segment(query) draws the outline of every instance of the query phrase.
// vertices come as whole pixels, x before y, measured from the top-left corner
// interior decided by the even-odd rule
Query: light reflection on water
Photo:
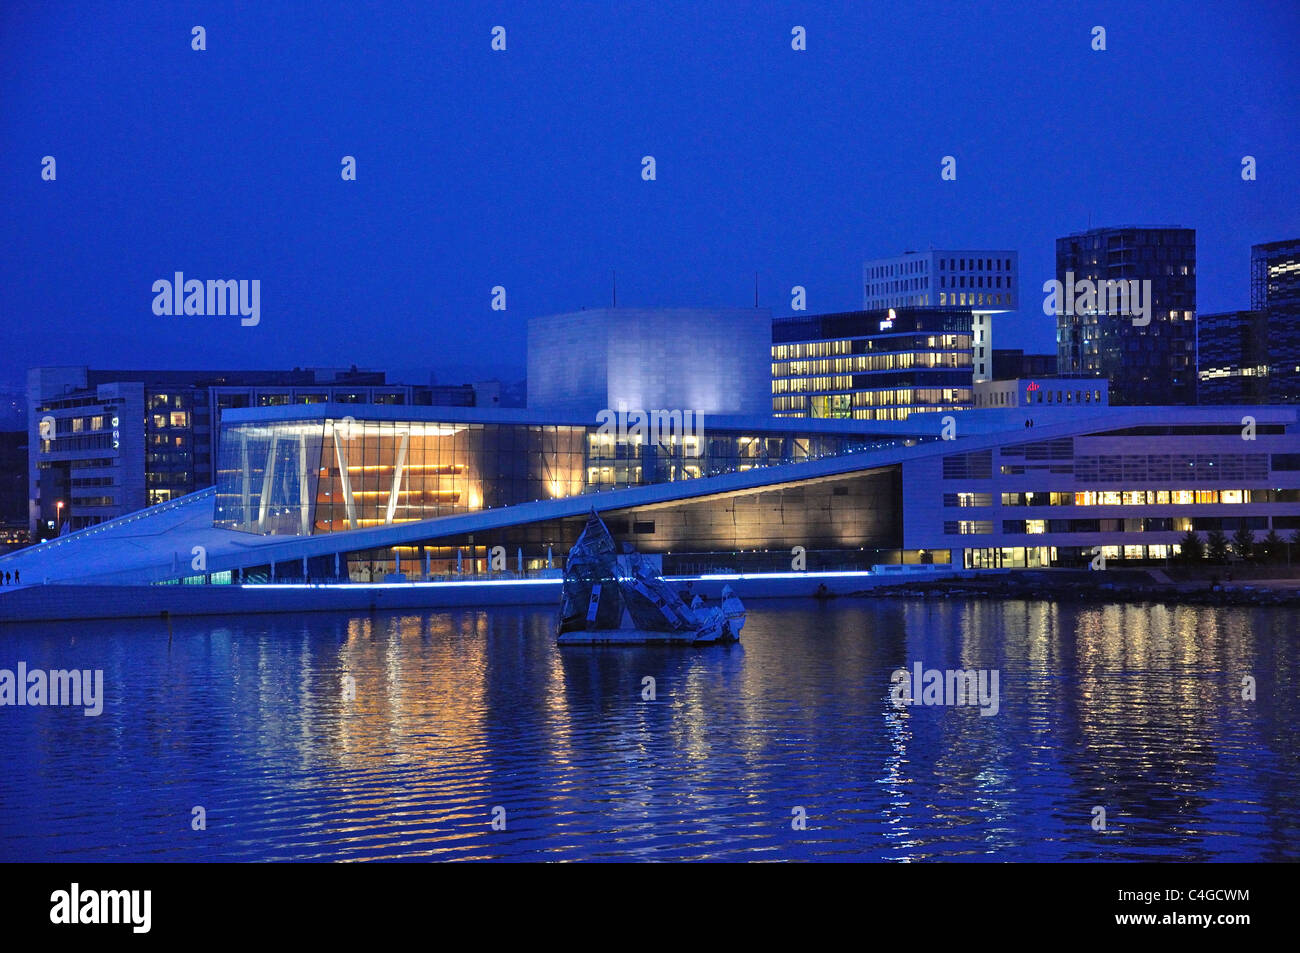
[[[171,646],[165,622],[97,623],[12,627],[0,633],[0,667],[105,669],[105,712],[95,719],[71,709],[0,708],[0,859],[674,859],[1086,860],[1090,859],[1275,860],[1300,858],[1297,710],[1297,613],[1285,610],[1056,605],[1048,602],[838,601],[824,605],[754,603],[740,646],[699,649],[555,647],[551,612],[523,609],[172,621]],[[996,669],[1000,674],[1000,712],[983,718],[975,708],[892,707],[888,697],[890,672],[917,661],[929,668]],[[1245,674],[1258,680],[1258,700],[1240,698]],[[207,831],[191,831],[191,809],[207,811]],[[1094,806],[1106,808],[1108,831],[1091,829]],[[642,700],[644,677],[655,678],[656,700]],[[497,806],[505,808],[506,831],[489,826]],[[807,830],[791,829],[797,808],[807,813]],[[355,699],[345,698],[345,675],[355,680]]]

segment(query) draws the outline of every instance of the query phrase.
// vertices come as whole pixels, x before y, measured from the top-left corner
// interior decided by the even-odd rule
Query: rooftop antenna
[[[617,308],[617,298],[616,275],[616,271],[611,270],[612,290],[612,307]]]
[[[759,306],[759,297],[758,274],[759,273],[755,272],[754,297],[754,306],[757,310]]]

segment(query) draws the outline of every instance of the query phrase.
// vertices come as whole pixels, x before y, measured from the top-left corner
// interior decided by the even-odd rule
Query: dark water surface
[[[78,623],[0,629],[0,669],[104,669],[105,706],[98,718],[72,708],[0,707],[0,860],[670,859],[1071,860],[1099,859],[1300,860],[1299,614],[1289,610],[998,602],[839,600],[823,606],[793,601],[752,603],[741,646],[701,649],[555,647],[551,612],[532,609],[183,620],[164,622]],[[889,702],[890,672],[919,661],[926,667],[998,670],[1000,711],[985,718],[976,707],[895,707]],[[1257,700],[1242,700],[1243,675],[1257,679]],[[191,830],[194,807],[206,810],[206,830]],[[1094,807],[1105,807],[1107,830],[1093,830]],[[505,830],[492,830],[493,808],[504,808]],[[643,700],[645,677],[654,678],[655,700]]]

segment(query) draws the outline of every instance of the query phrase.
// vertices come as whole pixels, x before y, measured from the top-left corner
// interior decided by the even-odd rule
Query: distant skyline
[[[751,307],[757,271],[761,304],[786,317],[793,285],[806,287],[808,314],[861,308],[861,262],[933,247],[1016,249],[1020,262],[1021,311],[995,319],[994,346],[1053,352],[1055,321],[1041,312],[1041,284],[1055,276],[1055,239],[1093,226],[1179,225],[1197,230],[1198,310],[1205,313],[1248,308],[1250,245],[1300,237],[1300,122],[1300,6],[1293,3],[1102,3],[1041,8],[1018,4],[727,5],[674,2],[615,9],[596,3],[453,10],[413,2],[374,9],[326,1],[305,16],[278,8],[210,9],[145,0],[75,12],[25,2],[0,6],[0,177],[6,214],[0,222],[0,387],[21,387],[30,366],[289,368],[295,366],[427,367],[443,380],[523,377],[528,317],[608,305],[615,271],[620,306]],[[261,281],[260,323],[242,328],[238,317],[155,316],[151,286],[179,271],[193,278]],[[1258,180],[1242,181],[1241,158],[1255,156]],[[340,178],[342,157],[356,157],[356,181]],[[940,161],[956,158],[957,181],[940,179]],[[493,26],[506,27],[506,51],[491,50]],[[1106,27],[1106,51],[1091,49],[1093,26]],[[791,50],[793,27],[806,28],[807,50]],[[190,49],[193,26],[205,27],[206,50]],[[491,310],[493,287],[506,288],[506,311]],[[655,156],[656,181],[641,179],[644,155]],[[40,177],[45,155],[56,158],[56,181]]]

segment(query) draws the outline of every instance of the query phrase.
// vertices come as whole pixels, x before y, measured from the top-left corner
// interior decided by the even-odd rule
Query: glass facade
[[[603,432],[597,426],[327,419],[223,423],[218,463],[215,526],[259,534],[298,535],[364,529],[616,488],[704,477],[787,463],[801,462],[901,441],[861,434],[811,435],[787,432],[702,431],[696,434],[659,434],[653,441],[638,433]]]
[[[540,426],[330,419],[255,424],[239,423],[223,426],[219,459],[215,525],[260,534],[306,534],[369,528],[582,493],[584,427]]]
[[[684,442],[674,437],[664,442],[652,443],[633,435],[620,442],[614,434],[589,433],[587,438],[588,452],[586,491],[668,482],[746,471],[753,468],[808,461],[879,446],[883,440],[867,435],[810,435],[793,432],[752,434],[712,430],[700,437],[687,437]]]
[[[1075,298],[1074,287],[1085,281],[1150,281],[1149,325],[1135,325],[1133,316],[1095,308],[1078,312],[1062,307],[1057,314],[1058,374],[1100,376],[1110,380],[1110,402],[1114,405],[1195,404],[1197,389],[1196,354],[1196,260],[1194,228],[1101,228],[1056,240],[1056,279],[1064,284],[1070,274],[1076,284],[1066,291],[1065,298]]]

